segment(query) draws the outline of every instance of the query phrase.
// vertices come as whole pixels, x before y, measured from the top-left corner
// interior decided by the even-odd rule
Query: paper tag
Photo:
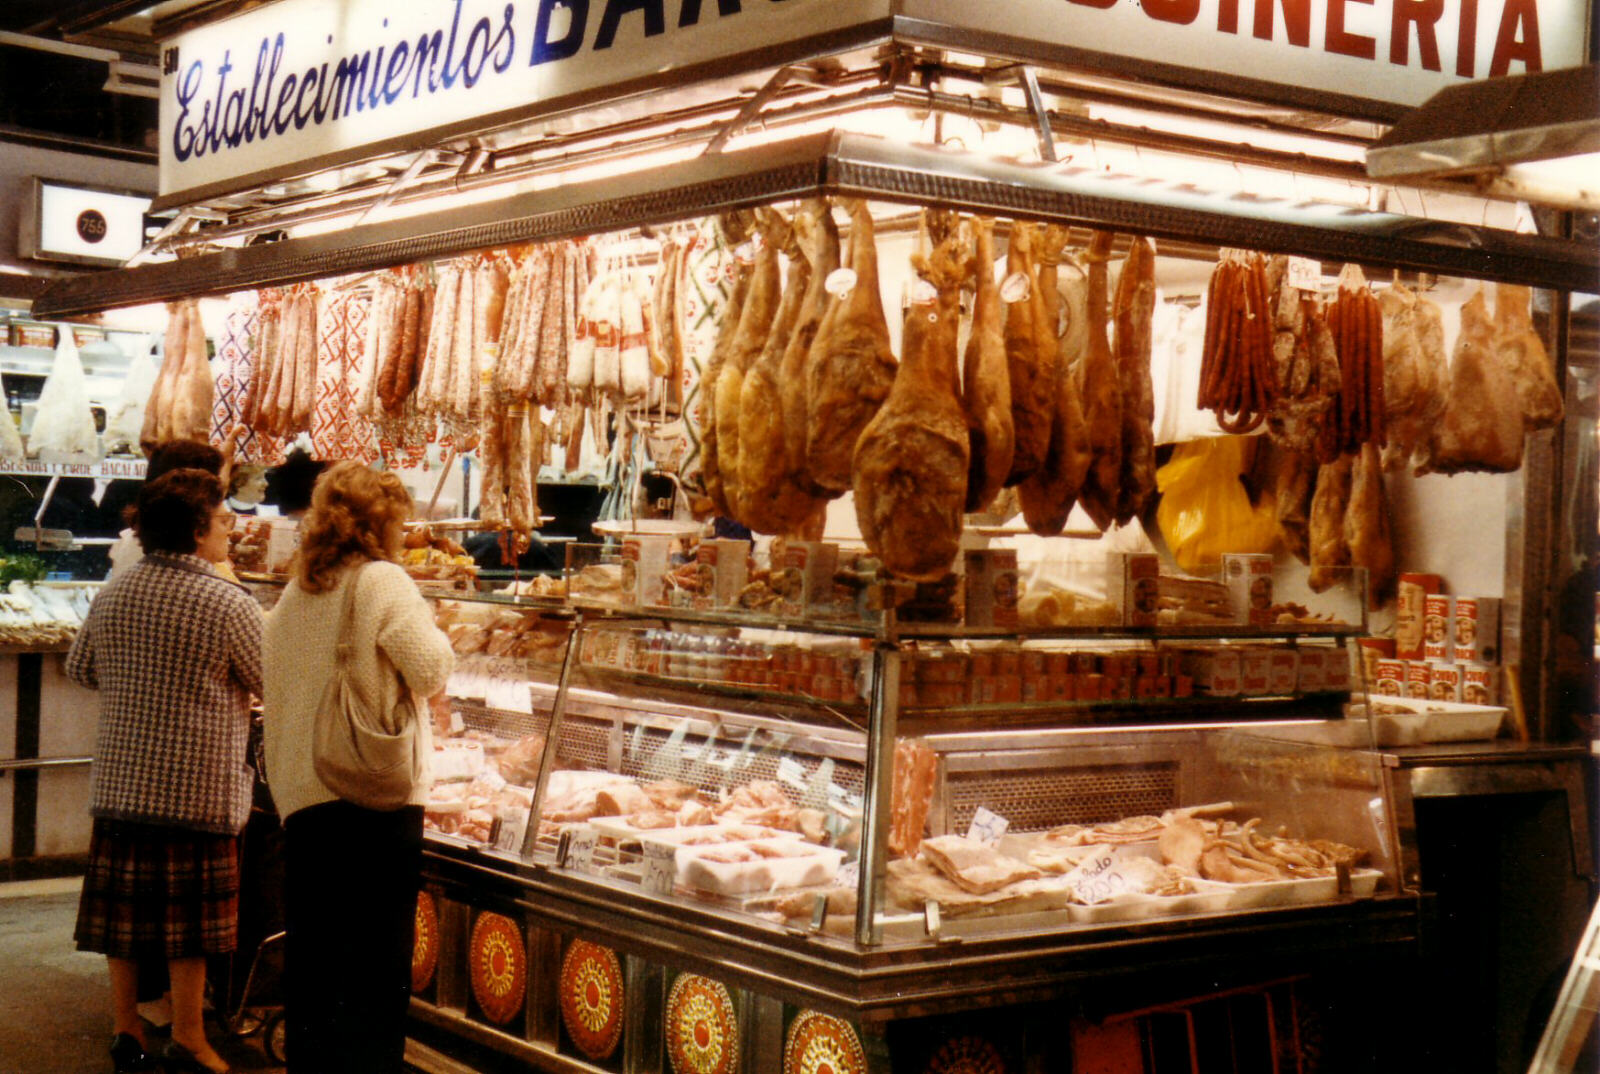
[[[569,826],[563,829],[558,847],[558,860],[562,868],[578,872],[589,872],[592,866],[594,849],[597,843],[598,833],[594,827],[585,824]]]
[[[520,854],[525,836],[529,818],[529,810],[525,808],[509,808],[503,810],[499,819],[499,826],[494,843],[495,850],[510,854]]]
[[[936,302],[939,296],[937,287],[927,280],[919,278],[911,283],[909,290],[909,300],[912,305],[927,305]]]
[[[672,895],[676,879],[676,847],[671,844],[645,841],[642,845],[644,870],[641,882],[643,890],[648,893],[660,895]]]
[[[450,712],[449,723],[449,727],[451,735],[458,735],[463,733],[466,729],[464,719],[460,712],[452,708]]]
[[[1126,876],[1117,868],[1119,860],[1115,851],[1107,846],[1097,846],[1076,868],[1066,875],[1065,883],[1076,895],[1080,901],[1088,905],[1098,904],[1130,891],[1141,890],[1141,886]]]
[[[858,274],[851,268],[839,268],[830,273],[824,280],[824,289],[830,295],[842,299],[848,296],[858,284]]]
[[[1320,261],[1302,257],[1290,256],[1287,262],[1287,278],[1291,287],[1312,292],[1318,292],[1321,286],[1322,268]]]
[[[1009,827],[1009,820],[981,806],[976,810],[965,837],[991,847],[996,845]]]
[[[499,678],[487,680],[485,684],[485,703],[489,708],[517,712],[520,701],[519,695],[526,694],[527,684]]]
[[[746,242],[741,244],[734,249],[734,257],[742,264],[747,266],[755,264],[755,251],[754,244],[750,242]]]
[[[859,860],[852,860],[842,863],[836,872],[834,882],[835,886],[853,890],[859,886],[860,866]]]
[[[1005,303],[1012,304],[1026,300],[1031,296],[1032,280],[1028,274],[1021,272],[1016,272],[1007,276],[1000,285],[1000,296]]]
[[[807,785],[803,766],[791,758],[785,757],[779,759],[776,772],[777,778],[781,781],[801,790],[805,790]]]

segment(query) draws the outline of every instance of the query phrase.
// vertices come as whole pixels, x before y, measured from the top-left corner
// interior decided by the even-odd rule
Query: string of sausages
[[[1381,306],[1358,266],[1346,264],[1340,274],[1337,295],[1327,306],[1327,318],[1338,356],[1341,378],[1338,406],[1334,407],[1336,420],[1325,423],[1323,436],[1333,441],[1319,443],[1319,457],[1358,453],[1364,444],[1371,443],[1381,447],[1386,443],[1383,385],[1383,322]]]
[[[1224,248],[1209,285],[1198,406],[1215,412],[1219,427],[1234,435],[1249,433],[1260,425],[1280,391],[1272,353],[1273,329],[1265,272],[1265,258],[1259,253]]]

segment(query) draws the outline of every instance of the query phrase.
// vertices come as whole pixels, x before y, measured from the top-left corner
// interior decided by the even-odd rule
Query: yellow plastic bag
[[[1178,565],[1188,573],[1218,564],[1223,553],[1269,553],[1278,541],[1274,498],[1268,490],[1253,507],[1239,476],[1246,470],[1251,438],[1230,436],[1198,440],[1178,445],[1167,464],[1158,469],[1157,482],[1161,497],[1157,512],[1157,525]]]

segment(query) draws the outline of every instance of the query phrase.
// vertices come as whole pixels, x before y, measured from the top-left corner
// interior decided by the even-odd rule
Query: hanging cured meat
[[[1338,453],[1337,412],[1341,380],[1338,353],[1317,298],[1295,286],[1289,277],[1287,257],[1276,256],[1268,260],[1266,268],[1267,287],[1271,303],[1273,330],[1272,354],[1279,391],[1267,413],[1268,435],[1280,446],[1294,453],[1311,454],[1322,450],[1321,461],[1329,461]]]
[[[1123,526],[1143,514],[1155,492],[1154,396],[1151,367],[1153,342],[1152,323],[1155,305],[1155,250],[1149,238],[1133,237],[1119,278],[1114,305],[1114,349],[1122,392],[1121,477],[1116,519]]]
[[[182,357],[187,338],[186,323],[190,315],[188,299],[167,304],[168,322],[163,342],[162,362],[147,404],[140,441],[146,455],[153,453],[155,448],[171,438],[171,402],[182,365]]]
[[[1510,372],[1521,404],[1526,433],[1554,427],[1565,413],[1561,390],[1555,379],[1552,363],[1541,338],[1533,329],[1531,317],[1531,289],[1502,283],[1496,285],[1494,354]]]
[[[957,342],[960,287],[966,272],[958,238],[942,242],[929,257],[913,259],[918,276],[905,320],[902,361],[888,398],[856,442],[853,489],[858,523],[866,543],[889,572],[909,579],[936,580],[946,575],[960,543],[969,459],[967,422],[960,401]]]
[[[724,310],[717,338],[702,375],[700,391],[699,426],[701,445],[701,475],[703,484],[714,511],[722,517],[732,517],[732,511],[727,501],[718,459],[715,393],[720,376],[738,333],[743,310],[754,278],[754,263],[735,258],[730,297]],[[740,217],[726,216],[718,222],[730,242],[742,241],[747,232],[747,223]]]
[[[1310,570],[1308,583],[1315,592],[1323,592],[1343,579],[1352,558],[1345,527],[1345,518],[1350,507],[1353,459],[1348,455],[1342,455],[1333,461],[1322,465],[1318,470],[1310,517]]]
[[[779,251],[788,241],[789,229],[773,211],[764,211],[760,214],[763,245],[758,255],[754,278],[741,314],[739,326],[723,364],[716,386],[715,405],[717,464],[726,503],[736,519],[742,503],[740,456],[740,406],[745,375],[766,344],[780,304],[781,282]]]
[[[985,511],[1000,492],[1011,468],[1014,434],[1009,376],[1003,330],[1003,312],[996,279],[992,219],[982,217],[975,221],[976,255],[972,263],[976,286],[971,332],[964,359],[963,402],[968,426],[969,468],[965,509],[970,512]]]
[[[789,527],[775,500],[788,475],[782,401],[778,380],[783,355],[792,339],[812,281],[812,269],[802,245],[801,221],[798,217],[785,252],[790,264],[777,315],[759,354],[742,379],[738,407],[737,492],[732,502],[739,520],[759,533],[785,533]]]
[[[801,232],[802,250],[810,265],[811,278],[792,336],[784,350],[779,370],[786,486],[796,491],[812,494],[797,498],[782,511],[785,517],[811,514],[817,507],[816,495],[823,493],[807,476],[806,461],[808,418],[807,371],[809,357],[829,305],[828,284],[831,279],[837,284],[840,259],[839,232],[827,201],[814,198],[802,205],[795,223]]]
[[[1007,274],[1001,292],[1007,311],[1004,335],[1011,393],[1014,434],[1013,460],[1006,484],[1016,485],[1042,467],[1049,450],[1056,408],[1057,353],[1054,347],[1041,345],[1042,297],[1037,292],[1036,246],[1039,237],[1037,225],[1019,222],[1012,224],[1007,261]]]
[[[1103,532],[1116,520],[1122,467],[1123,433],[1123,386],[1118,364],[1106,331],[1109,318],[1107,264],[1115,236],[1110,232],[1095,231],[1085,255],[1086,269],[1082,282],[1084,326],[1079,334],[1084,341],[1074,361],[1073,374],[1079,390],[1092,457],[1079,500],[1092,522]]]
[[[249,385],[240,409],[241,419],[249,428],[258,432],[265,432],[266,428],[262,416],[263,401],[267,394],[280,343],[282,308],[282,295],[277,289],[263,289],[260,293],[255,336],[251,342],[252,352],[252,365]]]
[[[1031,532],[1044,537],[1061,533],[1080,492],[1092,459],[1086,424],[1071,371],[1061,360],[1056,330],[1059,319],[1059,293],[1057,289],[1057,267],[1066,231],[1053,226],[1044,230],[1037,253],[1036,275],[1029,287],[1031,297],[1013,305],[1011,316],[1019,319],[1025,306],[1032,306],[1036,324],[1032,337],[1040,353],[1035,367],[1050,379],[1038,383],[1052,405],[1046,451],[1041,465],[1016,486],[1023,516]]]
[[[685,349],[682,315],[679,298],[685,259],[685,246],[673,240],[668,240],[664,247],[654,297],[656,334],[664,368],[662,375],[666,378],[665,405],[674,412],[679,411],[683,405]]]
[[[866,201],[850,198],[842,202],[851,219],[849,266],[854,281],[843,296],[831,298],[806,361],[807,434],[805,471],[812,486],[829,496],[838,496],[852,487],[852,461],[858,439],[888,395],[897,373],[881,298],[874,225]]]
[[[1368,442],[1362,446],[1351,466],[1350,504],[1344,520],[1344,536],[1352,566],[1364,568],[1367,576],[1368,602],[1370,607],[1379,607],[1393,595],[1397,581],[1388,502],[1384,491],[1380,455],[1377,445]]]
[[[1443,414],[1434,427],[1426,457],[1417,472],[1451,474],[1469,471],[1511,472],[1521,467],[1524,429],[1521,399],[1512,372],[1495,356],[1495,332],[1483,291],[1477,292],[1461,308],[1461,326],[1450,370],[1450,385]]]
[[[1237,250],[1224,250],[1208,287],[1206,325],[1197,406],[1214,411],[1219,427],[1231,434],[1249,433],[1259,426],[1278,396],[1278,385],[1272,353],[1273,325],[1270,315],[1264,258],[1260,254]]]
[[[1384,400],[1387,442],[1383,454],[1386,469],[1404,467],[1427,444],[1431,428],[1444,409],[1448,372],[1448,356],[1444,350],[1442,314],[1436,305],[1397,280],[1378,297],[1383,319]]]
[[[1279,453],[1277,476],[1275,487],[1275,515],[1281,540],[1288,551],[1303,563],[1310,564],[1310,517],[1318,466],[1315,456],[1307,452],[1282,449]]]
[[[1385,433],[1383,316],[1381,306],[1371,291],[1359,266],[1346,264],[1340,273],[1337,295],[1329,307],[1327,317],[1339,358],[1341,381],[1337,411],[1338,451],[1355,454],[1365,443],[1385,444]]]

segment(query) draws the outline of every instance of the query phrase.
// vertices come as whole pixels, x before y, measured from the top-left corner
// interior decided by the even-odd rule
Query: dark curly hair
[[[409,519],[413,506],[409,492],[393,471],[376,472],[355,461],[347,460],[332,464],[316,482],[309,513],[302,523],[297,572],[301,586],[311,594],[333,590],[344,567],[368,560],[392,560],[398,553],[403,523]]]
[[[140,544],[145,553],[195,554],[200,536],[210,527],[213,513],[222,502],[226,491],[217,475],[200,469],[187,468],[170,471],[142,486],[135,507],[134,524]]]

